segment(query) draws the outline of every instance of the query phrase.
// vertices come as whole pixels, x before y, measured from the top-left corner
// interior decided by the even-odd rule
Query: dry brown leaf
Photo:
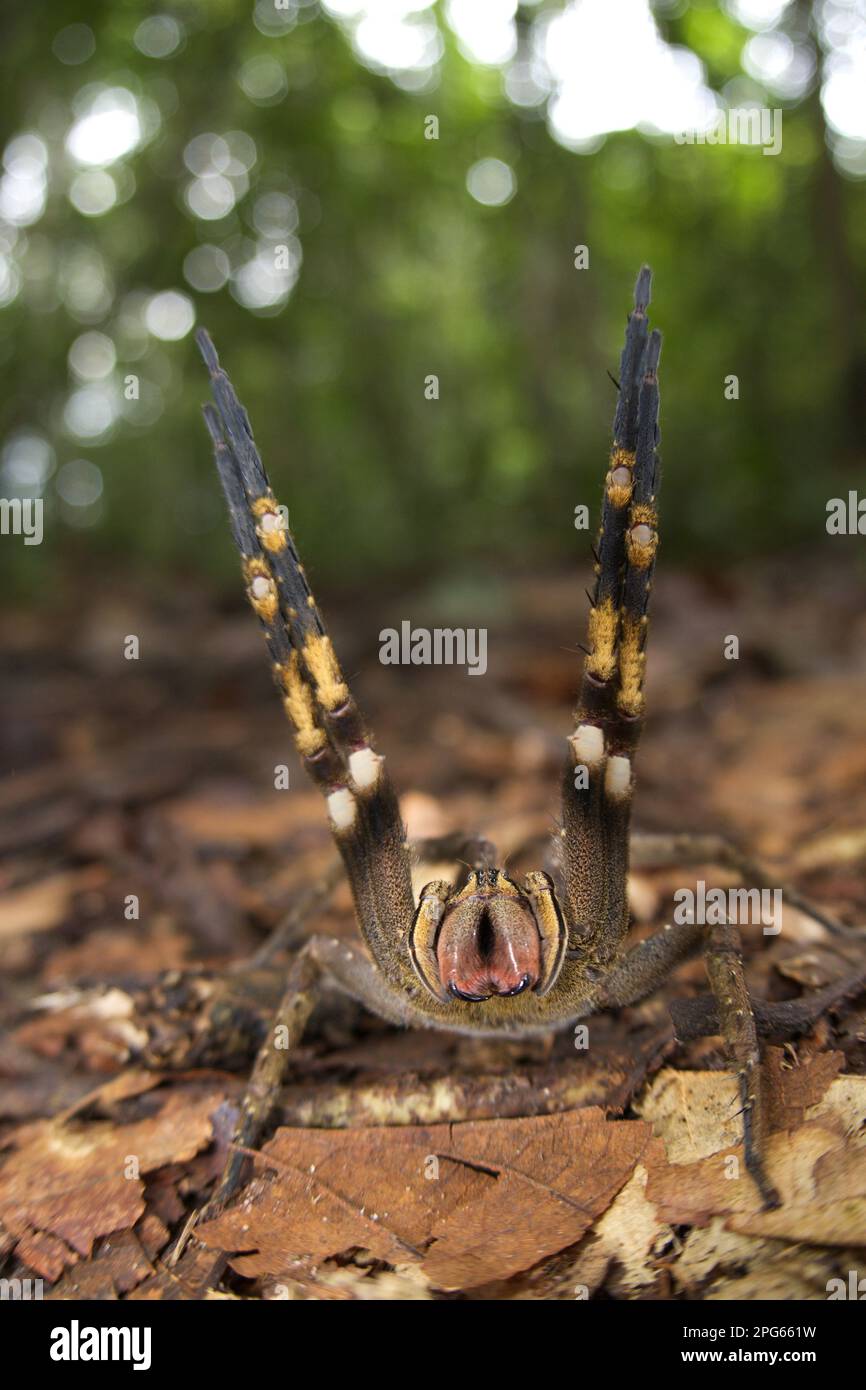
[[[717,1214],[727,1214],[729,1228],[742,1233],[817,1244],[848,1246],[866,1245],[866,1149],[848,1135],[837,1121],[830,1127],[810,1121],[794,1132],[772,1134],[767,1149],[767,1170],[783,1201],[779,1210],[763,1211],[757,1191],[746,1173],[741,1153],[718,1152],[694,1163],[669,1165],[647,1157],[650,1173],[646,1196],[656,1204],[660,1216],[673,1224],[701,1225]]]
[[[791,1244],[783,1240],[749,1236],[729,1229],[723,1217],[714,1218],[705,1228],[696,1228],[689,1232],[679,1257],[670,1267],[676,1286],[693,1298],[715,1301],[781,1299],[826,1299],[828,1280],[838,1273],[838,1261],[846,1252],[811,1249],[799,1243]],[[852,1250],[847,1260],[858,1258]]]
[[[778,1158],[776,1170],[784,1202],[780,1210],[751,1213],[731,1219],[731,1229],[816,1244],[866,1247],[866,1145],[863,1141],[825,1130],[817,1123],[805,1124],[796,1134],[787,1136],[788,1150]],[[824,1142],[829,1134],[831,1142]]]
[[[591,1296],[606,1281],[610,1291],[622,1297],[631,1297],[649,1292],[659,1280],[659,1270],[653,1259],[654,1251],[665,1245],[674,1235],[669,1225],[660,1220],[656,1208],[646,1197],[648,1174],[646,1167],[640,1162],[628,1181],[582,1243],[575,1262],[564,1281],[577,1288],[583,1285]]]
[[[688,1163],[726,1149],[736,1148],[742,1141],[741,1101],[738,1084],[732,1073],[683,1071],[667,1068],[662,1070],[634,1107],[642,1117],[653,1124],[655,1135],[663,1139],[668,1159],[673,1164]],[[770,1130],[794,1128],[802,1122],[805,1112],[820,1102],[836,1078],[845,1058],[838,1052],[803,1052],[799,1056],[777,1047],[765,1048],[762,1072]]]
[[[649,1139],[649,1127],[635,1122],[607,1122],[596,1108],[528,1121],[473,1123],[453,1127],[452,1153],[468,1163],[484,1165],[499,1172],[495,1187],[482,1191],[471,1209],[438,1220],[433,1229],[435,1241],[425,1261],[425,1270],[434,1286],[450,1289],[467,1288],[516,1273],[576,1242],[607,1207],[630,1176]]]
[[[771,1130],[794,1129],[802,1123],[806,1111],[820,1102],[830,1086],[835,1080],[844,1062],[844,1055],[839,1052],[800,1052],[792,1065],[791,1054],[780,1048],[768,1047],[765,1051],[762,1072],[768,1110],[768,1123]]]
[[[176,1086],[142,1118],[126,1125],[108,1121],[54,1120],[28,1126],[16,1134],[17,1149],[9,1155],[0,1174],[0,1220],[17,1239],[21,1259],[49,1279],[58,1277],[58,1265],[74,1263],[77,1255],[89,1257],[96,1237],[130,1228],[144,1212],[143,1183],[139,1176],[126,1176],[133,1158],[140,1174],[191,1158],[210,1142],[212,1135],[211,1114],[223,1098],[213,1086],[191,1085]]]
[[[250,1185],[241,1204],[199,1228],[197,1234],[205,1244],[245,1253],[232,1262],[239,1272],[249,1275],[291,1274],[293,1261],[322,1260],[359,1246],[392,1265],[422,1258],[422,1247],[439,1212],[463,1205],[475,1193],[496,1181],[494,1175],[439,1162],[436,1155],[450,1143],[451,1126],[383,1128],[338,1131],[281,1129],[264,1148],[264,1162],[272,1161],[276,1175],[273,1181],[260,1179]]]
[[[607,1122],[601,1110],[591,1109],[544,1117],[396,1129],[375,1129],[333,1132],[281,1130],[264,1150],[276,1167],[276,1179],[252,1183],[240,1205],[198,1229],[204,1243],[242,1252],[232,1263],[243,1275],[292,1274],[293,1263],[321,1260],[360,1246],[391,1265],[419,1261],[433,1286],[451,1289],[475,1286],[517,1272],[577,1241],[628,1179],[648,1142],[648,1126],[635,1122]]]
[[[656,1153],[648,1158],[649,1178],[646,1196],[656,1204],[660,1215],[672,1224],[703,1224],[716,1214],[731,1213],[731,1228],[759,1234],[782,1234],[781,1230],[771,1219],[781,1212],[761,1212],[761,1198],[746,1170],[741,1148],[722,1146],[720,1151],[692,1163],[667,1164]],[[793,1134],[772,1134],[767,1147],[766,1163],[768,1174],[782,1197],[784,1208],[803,1208],[815,1201],[814,1170],[821,1156],[843,1143],[839,1132],[811,1123]],[[810,1239],[805,1233],[792,1238]]]
[[[736,1080],[729,1072],[691,1072],[664,1068],[634,1106],[638,1114],[653,1125],[653,1133],[662,1139],[669,1163],[676,1165],[690,1163],[738,1144],[742,1137],[742,1121],[734,1114],[740,1107],[739,1092]]]
[[[66,1271],[50,1296],[59,1299],[83,1300],[96,1299],[115,1299],[131,1290],[153,1273],[153,1266],[148,1258],[136,1233],[129,1229],[102,1241],[91,1259],[80,1262]]]
[[[834,1245],[866,1245],[866,1146],[856,1134],[866,1092],[834,1078],[840,1062],[839,1054],[808,1055],[800,1066],[784,1066],[785,1052],[769,1048],[765,1069],[770,1095],[769,1117],[786,1128],[769,1136],[766,1167],[783,1200],[779,1210],[765,1212],[743,1161],[740,1130],[731,1140],[731,1110],[738,1094],[732,1076],[718,1073],[664,1073],[652,1085],[640,1109],[652,1121],[667,1150],[664,1158],[656,1148],[648,1152],[647,1198],[656,1204],[659,1216],[672,1224],[702,1225],[718,1214],[728,1214],[730,1229],[747,1234]],[[822,1116],[802,1123],[805,1114]]]

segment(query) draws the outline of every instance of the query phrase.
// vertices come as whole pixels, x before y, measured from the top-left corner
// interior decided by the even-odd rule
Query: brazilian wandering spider
[[[245,1155],[268,1116],[287,1056],[301,1039],[321,981],[326,981],[391,1023],[475,1034],[530,1035],[565,1028],[597,1011],[634,1004],[657,990],[676,967],[703,947],[718,1023],[741,1089],[746,1164],[767,1206],[779,1200],[764,1168],[765,1118],[756,1015],[745,980],[738,927],[734,924],[676,923],[627,950],[629,852],[652,866],[717,862],[761,883],[767,877],[719,836],[630,835],[633,763],[643,724],[648,604],[658,542],[658,369],[661,335],[647,324],[651,273],[645,266],[638,277],[622,355],[611,454],[605,481],[584,672],[562,780],[560,827],[549,873],[535,870],[518,883],[497,867],[494,847],[479,838],[451,836],[451,858],[469,861],[455,882],[430,881],[414,901],[410,870],[413,861],[394,788],[344,677],[258,453],[248,419],[204,329],[197,334],[216,402],[204,408],[250,602],[260,620],[277,684],[306,770],[324,796],[330,826],[351,886],[358,926],[369,954],[322,936],[312,936],[293,959],[277,1019],[284,1038],[280,1050],[269,1036],[258,1055],[221,1183],[205,1211],[220,1209],[238,1187]],[[845,929],[788,888],[785,896],[834,931]]]

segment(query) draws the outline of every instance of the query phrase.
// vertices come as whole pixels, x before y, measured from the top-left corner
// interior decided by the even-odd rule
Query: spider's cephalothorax
[[[737,927],[680,923],[628,950],[627,880],[634,756],[642,729],[648,605],[658,542],[658,366],[661,336],[646,325],[651,273],[644,267],[638,278],[622,356],[611,452],[605,479],[589,623],[589,646],[562,779],[560,829],[550,873],[532,872],[520,886],[496,868],[489,844],[463,839],[451,858],[471,861],[466,883],[429,882],[415,903],[410,872],[412,859],[393,786],[349,689],[255,446],[250,425],[206,333],[197,335],[211,378],[215,404],[204,407],[250,601],[261,622],[276,680],[303,764],[324,796],[330,824],[352,887],[357,920],[369,954],[323,937],[312,937],[293,962],[281,1016],[291,1041],[300,1039],[321,976],[390,1021],[474,1033],[538,1033],[566,1025],[599,1009],[634,1003],[655,991],[678,964],[703,946],[721,1025],[741,1082],[747,1161],[767,1201],[775,1198],[760,1161],[763,1127],[756,1028],[743,972]],[[262,1107],[249,1101],[236,1139],[249,1145]],[[256,1065],[265,1074],[274,1069],[273,1049],[265,1048]]]

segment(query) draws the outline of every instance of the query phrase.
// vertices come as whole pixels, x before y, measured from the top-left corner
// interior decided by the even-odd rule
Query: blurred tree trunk
[[[823,51],[811,0],[796,0],[784,27],[793,41],[810,49],[814,60],[815,82],[805,102],[814,134],[817,152],[811,179],[812,217],[821,273],[826,280],[832,330],[827,349],[835,359],[838,376],[838,441],[844,456],[853,462],[861,457],[866,426],[866,395],[862,388],[866,366],[866,327],[857,275],[850,247],[846,222],[846,185],[834,163],[828,139],[828,129],[821,98]]]

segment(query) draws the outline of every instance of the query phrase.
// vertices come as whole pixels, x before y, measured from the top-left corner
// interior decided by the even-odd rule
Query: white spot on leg
[[[280,531],[284,529],[282,519],[279,514],[271,512],[265,512],[262,516],[259,523],[262,531],[266,534]]]
[[[344,830],[352,826],[355,820],[356,812],[356,804],[355,799],[345,787],[330,794],[326,800],[328,815],[335,829]]]
[[[349,769],[352,780],[359,790],[365,790],[375,786],[379,779],[383,758],[375,753],[371,748],[366,747],[353,752],[349,757]]]
[[[570,737],[569,742],[573,751],[576,764],[598,764],[604,755],[604,737],[602,729],[596,725],[582,724],[577,726],[575,733]]]
[[[609,758],[605,772],[605,790],[607,795],[616,797],[625,796],[631,789],[631,763],[627,757],[617,755]]]

